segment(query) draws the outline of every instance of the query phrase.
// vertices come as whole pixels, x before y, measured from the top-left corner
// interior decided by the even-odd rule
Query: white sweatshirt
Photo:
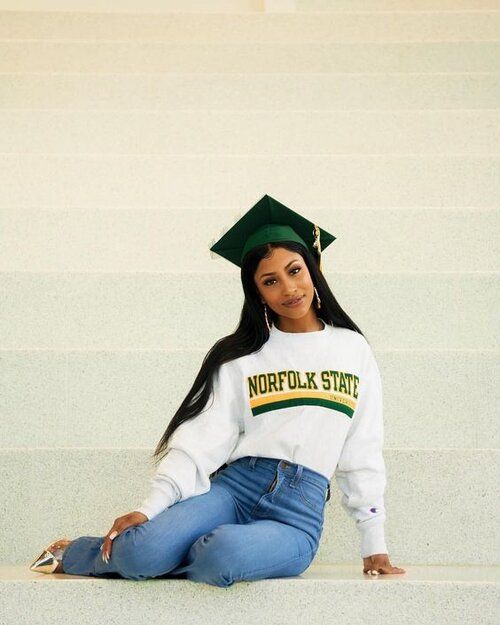
[[[298,333],[284,332],[272,326],[269,339],[259,351],[225,363],[215,373],[213,394],[201,414],[179,425],[170,439],[167,454],[162,460],[152,481],[152,492],[137,509],[151,519],[175,503],[209,491],[211,484],[209,476],[223,465],[245,456],[258,456],[282,459],[305,466],[331,479],[334,474],[342,494],[341,505],[354,520],[361,536],[361,557],[388,552],[384,535],[386,470],[382,452],[384,435],[382,386],[379,370],[371,348],[364,336],[352,330],[326,324],[322,330]]]

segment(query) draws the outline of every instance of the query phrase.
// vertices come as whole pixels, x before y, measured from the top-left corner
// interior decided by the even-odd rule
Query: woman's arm
[[[152,489],[150,494],[136,510],[146,515],[150,520],[166,508],[178,502],[199,494],[204,494],[210,490],[210,475],[225,463],[236,446],[240,435],[239,417],[242,413],[239,375],[230,361],[220,366],[214,375],[214,391],[203,411],[195,417],[181,424],[174,432],[170,440],[167,454],[160,463],[156,474],[152,480]]]
[[[357,404],[335,473],[336,480],[343,494],[340,504],[354,520],[361,535],[361,557],[365,558],[375,554],[388,554],[384,534],[384,524],[386,516],[384,504],[384,494],[386,483],[386,469],[382,452],[384,432],[383,417],[383,400],[381,379],[379,369],[370,346],[366,343],[367,349],[364,365],[361,369]]]

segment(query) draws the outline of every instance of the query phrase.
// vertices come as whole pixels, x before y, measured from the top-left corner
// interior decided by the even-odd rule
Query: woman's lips
[[[300,306],[305,296],[303,296],[301,297],[293,303],[288,304],[284,304],[284,306],[291,307],[295,307]]]

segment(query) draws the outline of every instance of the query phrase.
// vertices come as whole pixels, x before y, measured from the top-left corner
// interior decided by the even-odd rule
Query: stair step
[[[440,208],[498,208],[499,170],[500,158],[493,155],[377,155],[298,155],[290,154],[249,156],[242,153],[234,156],[204,155],[54,155],[0,154],[0,208],[166,208],[226,208],[236,212],[246,210],[266,193],[290,206],[314,208],[331,207],[333,216],[336,208]]]
[[[145,42],[59,42],[31,41],[0,41],[0,72],[59,72],[112,74],[121,73],[197,73],[218,72],[228,74],[241,73],[245,74],[287,72],[301,73],[326,72],[400,73],[419,72],[431,73],[452,72],[496,72],[500,57],[500,42],[492,41],[424,42],[390,43],[369,42],[328,44],[314,43],[295,44],[251,43],[176,44]]]
[[[155,445],[187,393],[198,371],[205,353],[203,349],[183,350],[116,351],[96,350],[4,350],[0,351],[0,378],[2,382],[2,418],[0,422],[0,439],[4,448],[46,447],[48,440],[53,447],[151,447]],[[453,448],[457,450],[500,447],[496,401],[483,401],[497,394],[499,352],[474,350],[398,350],[376,349],[375,353],[381,373],[384,392],[385,447],[390,448],[413,448],[424,449]]]
[[[4,252],[0,257],[0,272],[59,272],[62,266],[68,272],[161,272],[181,265],[184,272],[205,272],[210,268],[223,270],[222,265],[210,257],[209,249],[212,239],[227,226],[235,222],[235,211],[201,208],[192,210],[182,209],[138,209],[111,210],[101,209],[42,210],[0,209],[0,248]],[[500,229],[500,211],[496,209],[420,208],[411,209],[308,209],[308,218],[338,237],[322,258],[323,271],[335,273],[392,272],[396,257],[399,272],[484,272],[497,270],[498,258],[494,236]],[[190,252],[186,254],[184,233],[189,232]]]
[[[82,109],[105,110],[144,109],[155,111],[186,109],[198,111],[205,109],[226,110],[259,110],[265,113],[304,109],[316,111],[408,110],[449,109],[496,109],[500,90],[500,75],[496,73],[423,73],[417,74],[371,73],[255,74],[118,74],[26,74],[6,73],[0,75],[1,109]]]
[[[424,153],[431,155],[469,154],[494,155],[500,143],[500,109],[465,111],[311,111],[160,111],[0,111],[0,134],[2,138],[2,153],[85,154],[213,155],[311,154],[316,156],[320,154],[358,155],[375,153],[385,155]]]
[[[163,42],[170,44],[253,44],[356,43],[363,46],[367,43],[437,42],[497,41],[500,25],[500,11],[480,11],[428,12],[406,12],[402,11],[376,12],[290,13],[194,14],[186,13],[156,14],[80,13],[0,12],[0,40],[77,41]]]
[[[265,614],[265,625],[301,625],[306,622],[316,625],[337,622],[347,625],[357,625],[368,622],[372,625],[385,625],[393,621],[403,625],[442,623],[449,625],[462,625],[466,623],[493,625],[497,623],[500,582],[499,567],[457,566],[415,566],[393,561],[394,565],[403,567],[407,573],[372,577],[362,573],[360,565],[312,565],[299,576],[235,583],[227,589],[183,579],[157,579],[138,582],[116,578],[101,578],[66,575],[46,575],[30,571],[27,566],[0,566],[0,607],[3,611],[2,625],[16,625],[20,622],[41,625],[51,622],[59,622],[63,613],[65,621],[78,625],[93,625],[97,622],[123,622],[124,609],[129,620],[140,625],[153,622],[189,625],[224,623],[230,625],[253,622],[257,604],[260,614]]]
[[[207,259],[207,273],[192,273],[169,271],[153,274],[136,273],[122,274],[14,273],[0,273],[0,289],[2,293],[3,321],[0,331],[0,344],[3,349],[95,349],[104,350],[127,349],[188,349],[211,346],[221,337],[235,331],[242,304],[241,278],[227,266],[218,274],[216,261]],[[459,349],[482,350],[498,349],[496,290],[498,281],[496,273],[348,273],[331,275],[325,271],[325,276],[341,304],[361,328],[369,328],[367,335],[374,348],[395,349]]]
[[[157,472],[151,460],[152,449],[125,449],[117,442],[112,449],[54,448],[48,440],[43,448],[0,449],[0,497],[4,512],[0,520],[0,550],[2,563],[21,564],[39,554],[44,547],[62,536],[104,536],[116,518],[137,508],[150,492],[150,478]],[[385,500],[386,513],[385,532],[388,549],[395,565],[407,562],[442,565],[458,564],[497,565],[497,552],[492,522],[498,509],[498,495],[491,485],[495,483],[500,449],[398,449],[384,448],[387,477]],[[353,520],[341,506],[341,492],[334,476],[331,482],[331,497],[325,508],[324,528],[315,562],[323,564],[360,562],[360,536]],[[107,427],[119,437],[120,422]]]

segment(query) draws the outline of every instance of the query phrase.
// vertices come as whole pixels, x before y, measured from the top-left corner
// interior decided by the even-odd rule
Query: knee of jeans
[[[113,564],[121,576],[131,579],[139,580],[148,578],[147,569],[153,558],[156,549],[154,545],[144,539],[143,532],[135,531],[139,528],[135,526],[127,529],[114,539],[111,554]]]
[[[234,559],[231,554],[230,547],[231,538],[227,529],[224,532],[224,526],[221,525],[210,532],[198,538],[191,546],[187,558],[190,563],[190,567],[186,574],[188,580],[202,582],[221,587],[227,587],[232,585],[236,581],[233,576],[232,563]]]
[[[189,559],[192,561],[200,559],[214,561],[225,558],[234,543],[234,535],[239,529],[233,524],[223,524],[215,528],[209,532],[199,537],[191,546],[189,552]]]

